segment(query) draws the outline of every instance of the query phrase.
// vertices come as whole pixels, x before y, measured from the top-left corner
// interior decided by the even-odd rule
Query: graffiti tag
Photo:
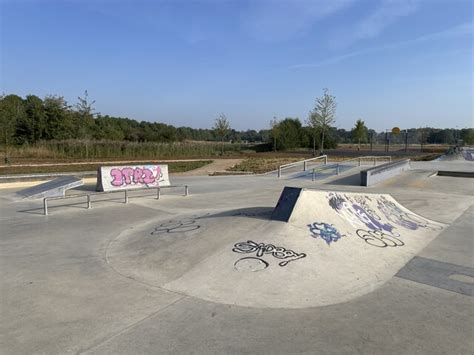
[[[274,257],[278,259],[290,259],[280,262],[278,265],[282,267],[286,266],[290,262],[301,259],[306,257],[306,254],[302,253],[297,253],[291,250],[289,250],[283,247],[277,247],[271,244],[257,243],[249,240],[246,242],[241,242],[234,245],[233,252],[240,253],[256,253],[256,257],[261,257],[266,254],[270,254]]]
[[[206,214],[202,216],[197,216],[186,218],[179,220],[175,221],[171,220],[160,224],[160,225],[156,226],[150,234],[155,235],[167,233],[183,233],[193,231],[201,228],[201,225],[197,224],[197,220],[209,215],[210,214]]]
[[[341,238],[345,236],[340,233],[334,226],[323,222],[323,223],[314,222],[313,224],[308,224],[309,229],[313,238],[319,238],[323,239],[329,246],[330,243],[338,241]]]
[[[373,246],[382,248],[387,247],[396,247],[403,246],[405,243],[395,236],[389,235],[377,230],[377,231],[372,230],[370,231],[359,229],[356,233],[358,237],[362,239],[368,244]]]
[[[138,167],[134,168],[129,167],[121,168],[115,168],[110,171],[110,174],[113,179],[111,182],[112,185],[116,187],[125,185],[138,184],[150,185],[155,183],[159,180],[162,175],[161,169],[158,165],[156,168],[156,176],[153,171],[146,167],[142,168]]]

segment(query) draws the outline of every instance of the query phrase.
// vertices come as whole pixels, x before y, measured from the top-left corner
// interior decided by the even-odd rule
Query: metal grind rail
[[[283,170],[297,166],[303,164],[303,171],[307,171],[307,163],[313,161],[321,159],[324,159],[324,164],[327,164],[327,155],[323,155],[321,156],[304,160],[292,163],[282,165],[278,167],[277,177],[280,178],[282,174],[282,170]]]
[[[86,198],[86,203],[87,209],[92,209],[92,203],[91,196],[100,196],[108,194],[124,193],[124,204],[127,204],[129,201],[129,192],[140,191],[145,191],[156,190],[156,199],[159,200],[161,196],[161,188],[173,188],[184,187],[184,196],[189,196],[189,188],[187,184],[183,186],[171,186],[151,188],[147,188],[129,189],[114,191],[98,192],[86,194],[81,194],[67,195],[59,197],[52,197],[43,199],[43,205],[44,215],[49,215],[48,206],[48,202],[52,201],[68,199],[79,198]],[[146,197],[144,196],[135,196],[138,197]],[[56,207],[62,207],[60,206],[53,206]]]
[[[315,181],[316,170],[320,170],[318,171],[334,168],[336,172],[336,175],[339,175],[340,171],[340,167],[346,165],[345,163],[352,161],[356,161],[358,162],[358,166],[361,166],[363,161],[366,160],[373,160],[373,166],[376,166],[377,162],[377,160],[388,159],[390,164],[392,160],[391,156],[361,156],[363,157],[359,157],[346,160],[337,163],[331,164],[326,164],[320,168],[313,168],[312,171],[312,181]]]

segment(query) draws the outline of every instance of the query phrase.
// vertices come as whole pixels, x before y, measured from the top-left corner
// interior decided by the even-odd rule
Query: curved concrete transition
[[[269,308],[300,308],[322,306],[344,302],[368,293],[386,282],[443,229],[445,225],[426,219],[404,208],[389,195],[344,193],[302,189],[288,223],[270,220],[272,208],[262,207],[243,210],[223,211],[191,216],[182,216],[167,220],[157,220],[145,226],[124,231],[106,249],[107,262],[120,274],[148,284],[214,302],[250,307]]]

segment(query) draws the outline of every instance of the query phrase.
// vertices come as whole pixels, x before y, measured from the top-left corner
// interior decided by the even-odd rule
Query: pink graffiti
[[[116,187],[125,185],[138,184],[151,185],[158,181],[161,176],[161,169],[158,165],[156,168],[156,179],[152,170],[148,168],[138,168],[140,167],[133,168],[129,167],[119,168],[113,168],[110,173],[112,179],[111,184]]]

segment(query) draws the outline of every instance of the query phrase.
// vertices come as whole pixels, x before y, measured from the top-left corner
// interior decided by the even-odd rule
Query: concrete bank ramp
[[[44,183],[39,185],[34,186],[17,192],[17,195],[23,198],[34,199],[38,199],[48,197],[59,197],[64,196],[66,191],[73,188],[83,185],[83,181],[73,176],[63,176]]]
[[[270,220],[273,207],[263,207],[188,215],[160,221],[154,221],[138,230],[132,229],[123,232],[109,246],[106,253],[107,261],[118,273],[136,280],[213,302],[250,307],[267,308],[301,308],[322,306],[344,302],[371,292],[389,280],[414,256],[430,242],[445,226],[417,215],[402,206],[389,195],[332,192],[300,189],[298,194],[288,201],[291,205],[288,222]]]

